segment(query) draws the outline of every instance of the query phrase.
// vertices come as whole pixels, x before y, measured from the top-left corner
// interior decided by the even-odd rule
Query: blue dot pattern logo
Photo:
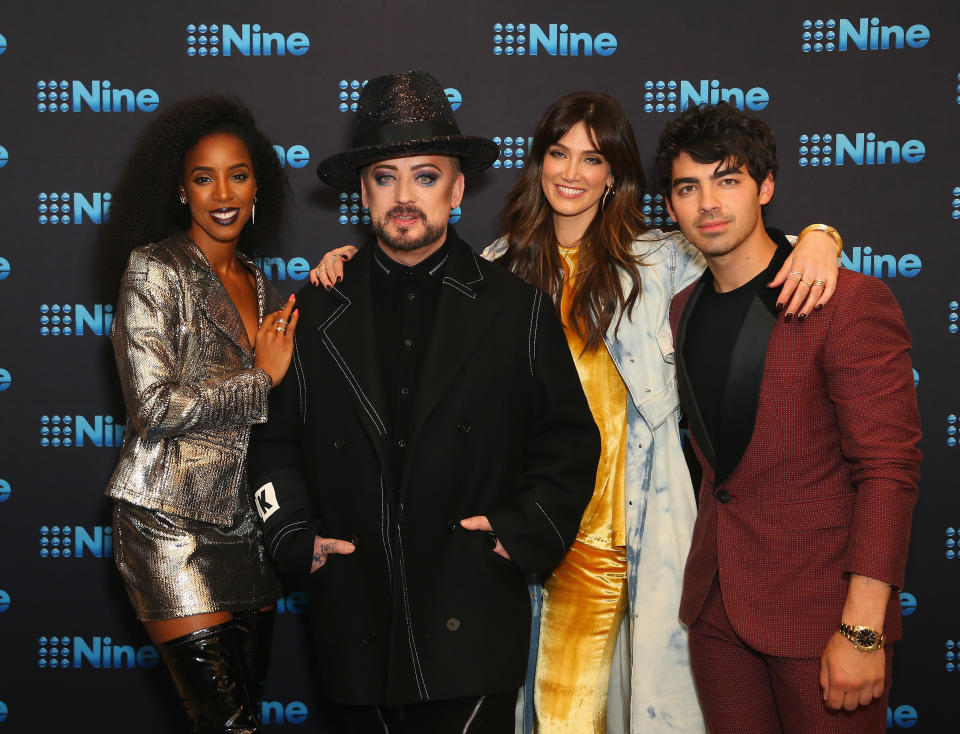
[[[828,133],[822,134],[800,134],[798,152],[800,156],[798,162],[801,167],[817,167],[821,166],[828,167],[833,163],[833,135]]]
[[[498,23],[493,25],[493,55],[498,56],[522,56],[526,54],[527,30],[526,24]]]
[[[340,224],[370,224],[369,210],[361,205],[359,192],[340,192],[339,197],[340,204],[338,208],[339,216],[338,220]]]
[[[674,80],[648,80],[643,83],[644,92],[643,96],[644,102],[643,109],[645,113],[674,113],[678,111],[678,83]]]
[[[337,94],[339,111],[344,112],[356,112],[357,108],[357,101],[359,100],[360,92],[366,84],[368,80],[351,80],[341,79],[338,84],[338,90]]]
[[[40,432],[41,438],[40,443],[41,447],[72,447],[74,433],[72,416],[42,415],[40,421],[41,425]]]
[[[952,413],[947,415],[947,426],[946,430],[947,436],[947,446],[953,448],[958,445],[958,416]]]
[[[70,304],[41,304],[40,309],[40,333],[44,336],[51,335],[56,336],[73,334],[73,309]]]
[[[952,218],[956,221],[960,221],[960,186],[957,186],[952,189]]]
[[[525,157],[528,151],[529,145],[532,141],[521,135],[516,137],[508,136],[504,137],[496,136],[492,138],[493,142],[500,147],[500,154],[497,159],[491,166],[495,169],[504,169],[523,168]]]
[[[946,551],[945,555],[948,560],[955,560],[958,556],[957,546],[958,544],[958,532],[956,528],[950,526],[946,528],[945,533],[946,537],[945,541]]]
[[[956,99],[957,104],[960,104],[960,73],[958,73],[957,76],[957,81],[958,83],[956,87],[957,96]]]
[[[802,41],[801,50],[805,53],[811,53],[832,52],[836,50],[836,42],[837,36],[836,29],[837,23],[835,19],[818,19],[812,21],[808,19],[802,22]]]
[[[190,24],[187,25],[186,52],[188,56],[195,57],[218,56],[220,52],[219,47],[220,40],[219,36],[220,28],[219,24]]]
[[[70,110],[69,102],[71,98],[69,81],[63,80],[57,81],[53,80],[47,81],[39,80],[37,84],[37,112],[66,112]]]
[[[957,300],[951,300],[948,304],[948,332],[951,334],[956,334],[960,328],[958,325],[958,320],[960,320],[960,314],[958,314],[958,308],[960,305]]]
[[[667,212],[663,196],[659,194],[654,195],[646,194],[643,197],[642,210],[646,225],[654,227],[669,226],[675,223]]]
[[[70,652],[71,637],[67,636],[39,636],[38,641],[38,667],[42,669],[71,668]]]
[[[951,639],[947,639],[945,645],[945,670],[948,672],[954,672],[958,669],[957,662],[957,650],[960,642]]]
[[[55,525],[50,527],[43,525],[40,529],[40,557],[45,558],[71,558],[73,554],[73,540],[70,526],[59,526]]]
[[[43,224],[71,224],[71,196],[66,192],[59,193],[55,192],[38,194],[38,223]]]

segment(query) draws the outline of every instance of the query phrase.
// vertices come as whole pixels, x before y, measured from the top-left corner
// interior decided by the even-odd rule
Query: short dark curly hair
[[[685,151],[697,163],[732,162],[737,166],[745,165],[751,177],[760,185],[770,172],[775,176],[778,169],[775,138],[771,129],[766,123],[726,102],[688,108],[675,119],[667,124],[661,133],[656,156],[656,166],[658,181],[665,196],[670,197],[673,161]]]
[[[130,156],[117,185],[113,189],[109,220],[100,228],[98,270],[105,294],[115,294],[130,251],[140,245],[161,240],[175,232],[187,230],[190,223],[189,209],[179,201],[179,192],[185,155],[201,138],[214,133],[231,133],[245,142],[251,157],[257,188],[256,223],[248,222],[241,233],[237,248],[252,256],[272,254],[278,250],[280,236],[286,223],[290,194],[289,185],[272,144],[258,127],[248,108],[235,97],[208,95],[183,100],[166,107],[156,114],[136,139]]]

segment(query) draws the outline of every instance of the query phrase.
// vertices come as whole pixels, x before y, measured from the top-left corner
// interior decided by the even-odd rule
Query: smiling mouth
[[[222,208],[210,211],[212,217],[219,225],[226,226],[233,224],[237,219],[240,212],[239,208]]]
[[[556,188],[561,195],[566,198],[577,198],[585,192],[585,189],[576,188],[559,185],[556,185]]]

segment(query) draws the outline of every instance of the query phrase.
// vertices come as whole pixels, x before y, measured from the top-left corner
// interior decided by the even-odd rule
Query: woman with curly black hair
[[[264,554],[253,498],[246,484],[246,449],[252,424],[266,422],[268,392],[283,379],[292,355],[294,330],[298,319],[292,295],[285,305],[249,255],[274,245],[286,213],[287,184],[273,149],[241,102],[224,97],[202,97],[178,103],[158,114],[141,134],[114,194],[111,218],[103,232],[101,247],[118,264],[126,259],[111,334],[128,415],[125,438],[106,494],[115,499],[114,521],[115,559],[136,612],[162,655],[184,699],[195,732],[259,732],[257,709],[271,643],[273,607],[281,588]]]

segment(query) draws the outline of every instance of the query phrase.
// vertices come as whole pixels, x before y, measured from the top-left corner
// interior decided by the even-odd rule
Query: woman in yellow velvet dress
[[[574,93],[554,102],[539,121],[525,165],[505,202],[501,223],[503,236],[482,253],[548,293],[557,304],[584,389],[601,434],[602,451],[593,497],[583,516],[578,537],[560,565],[542,583],[542,604],[535,593],[531,667],[536,731],[542,734],[605,734],[609,731],[649,734],[704,731],[688,661],[686,631],[678,617],[682,575],[696,513],[694,493],[683,455],[678,426],[679,414],[668,313],[670,298],[702,274],[705,264],[698,251],[680,234],[650,229],[644,209],[644,179],[633,131],[618,102],[606,94]],[[785,285],[780,298],[788,313],[807,313],[833,291],[810,294],[786,273],[799,272],[807,283],[819,279],[836,283],[836,241],[822,233],[812,233],[789,259],[773,283]],[[332,288],[355,249],[349,246],[326,254],[310,279]],[[623,657],[611,677],[615,650]]]

